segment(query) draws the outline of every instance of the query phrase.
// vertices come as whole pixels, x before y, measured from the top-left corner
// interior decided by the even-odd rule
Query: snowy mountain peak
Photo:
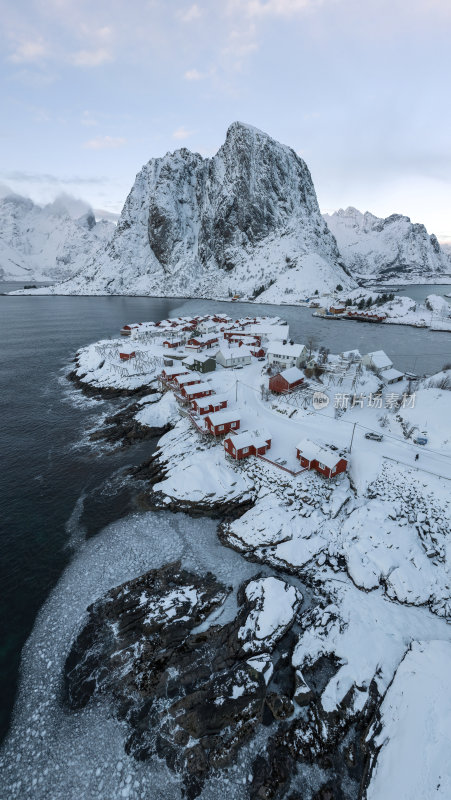
[[[0,200],[0,280],[23,280],[32,281],[61,280],[72,276],[100,246],[104,245],[111,237],[115,227],[112,223],[103,222],[97,225],[93,211],[87,207],[86,203],[70,198],[57,198],[54,202],[42,207],[35,204],[31,199],[13,193],[4,195]],[[74,219],[70,213],[85,210],[80,219]]]
[[[352,206],[330,214],[324,214],[324,218],[336,241],[347,266],[351,273],[366,279],[413,282],[426,278],[432,279],[451,272],[451,264],[448,256],[441,248],[437,238],[434,234],[429,235],[424,225],[412,222],[408,216],[394,213],[386,218],[380,218],[367,211],[363,214]]]
[[[287,296],[290,303],[314,291],[354,284],[342,267],[336,243],[322,219],[310,173],[304,161],[291,149],[250,125],[235,121],[228,129],[225,141],[213,158],[205,158],[184,148],[148,162],[140,171],[127,198],[111,244],[87,263],[85,270],[73,280],[54,290],[66,293],[118,293],[228,297],[237,293],[275,303]]]

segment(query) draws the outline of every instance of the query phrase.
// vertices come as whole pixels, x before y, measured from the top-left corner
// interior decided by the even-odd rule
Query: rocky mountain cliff
[[[451,258],[442,249],[435,235],[429,235],[424,225],[412,223],[408,217],[394,214],[385,219],[379,218],[368,212],[363,214],[353,207],[340,210],[331,215],[325,214],[324,219],[334,236],[347,267],[355,277],[391,282],[412,283],[437,280],[447,274],[451,274]]]
[[[69,212],[62,203],[53,203],[44,207],[38,206],[29,199],[13,193],[0,199],[0,280],[37,281],[65,279],[74,275],[99,248],[104,246],[111,238],[115,227],[112,222],[103,221],[97,222],[91,209],[77,219],[73,219]]]
[[[52,289],[54,293],[106,294],[153,294],[163,296],[190,296],[224,298],[237,294],[243,297],[258,297],[263,302],[296,301],[316,290],[332,289],[340,282],[344,287],[355,285],[343,268],[335,240],[321,216],[312,180],[305,162],[292,150],[253,127],[236,122],[228,129],[225,142],[213,158],[205,158],[184,148],[161,158],[152,159],[141,169],[127,198],[113,238],[104,251],[89,259],[84,269],[71,280]]]

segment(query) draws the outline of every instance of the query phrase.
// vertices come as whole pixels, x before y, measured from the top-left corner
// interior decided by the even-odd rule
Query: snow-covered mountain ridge
[[[140,171],[128,196],[112,240],[102,252],[89,259],[84,269],[71,280],[50,290],[59,294],[153,294],[161,296],[189,296],[227,298],[235,294],[245,297],[258,296],[261,302],[279,302],[288,294],[292,303],[315,291],[333,289],[338,283],[349,288],[355,284],[343,268],[335,241],[321,215],[310,173],[304,161],[291,149],[251,126],[236,122],[229,127],[225,142],[213,158],[205,158],[184,148],[161,158],[151,159]]]
[[[56,202],[43,207],[36,205],[31,199],[12,193],[0,199],[0,279],[5,280],[33,281],[46,280],[62,280],[70,277],[82,267],[98,248],[105,245],[111,237],[115,227],[113,223],[102,220],[97,223],[92,210],[88,210],[75,220],[62,203]]]
[[[407,216],[395,214],[383,219],[368,212],[362,213],[351,206],[323,216],[329,228],[337,241],[338,247],[349,271],[357,278],[374,279],[381,281],[395,281],[399,283],[411,283],[420,282],[432,278],[439,281],[441,276],[451,275],[451,260],[448,253],[443,250],[434,234],[429,235],[424,225],[412,223]]]

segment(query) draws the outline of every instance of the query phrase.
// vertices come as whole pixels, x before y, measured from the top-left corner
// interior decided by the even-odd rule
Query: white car
[[[365,438],[374,441],[381,442],[383,439],[383,435],[373,432],[369,432],[365,433]]]

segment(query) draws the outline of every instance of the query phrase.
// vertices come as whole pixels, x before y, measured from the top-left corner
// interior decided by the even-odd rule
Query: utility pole
[[[237,394],[238,382],[238,378],[236,381],[236,387],[235,400],[237,403]]]
[[[353,429],[350,446],[349,451],[350,454],[352,450],[352,448],[353,441],[355,430],[355,428],[357,424],[357,422],[356,421],[353,425]]]

